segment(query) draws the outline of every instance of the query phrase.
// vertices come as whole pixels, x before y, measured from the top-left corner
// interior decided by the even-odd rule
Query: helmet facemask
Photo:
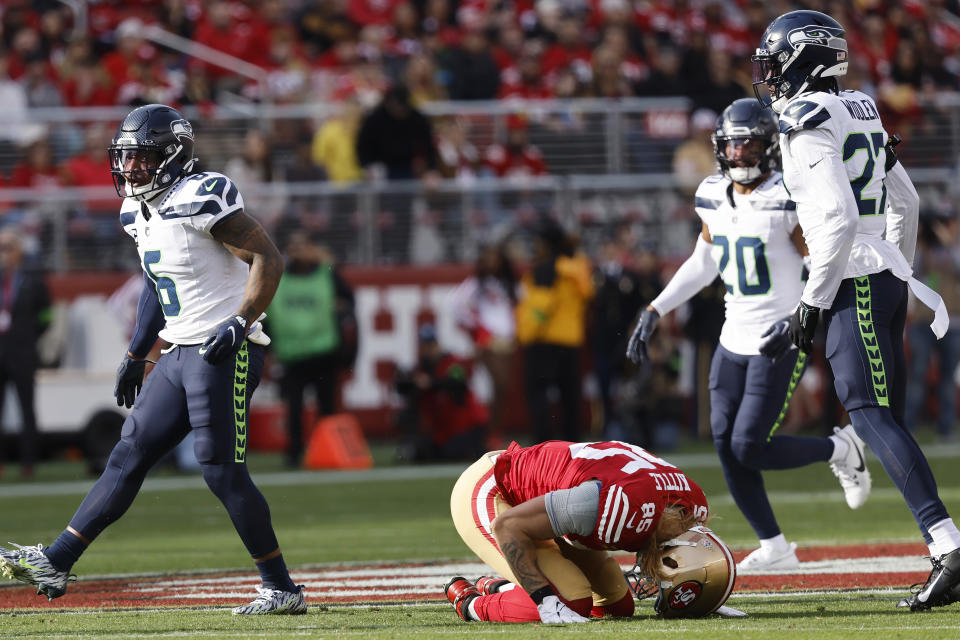
[[[116,190],[120,197],[146,201],[156,198],[191,172],[195,162],[192,126],[178,111],[164,105],[149,105],[133,110],[125,119],[108,150],[110,168]]]
[[[718,118],[714,132],[711,137],[715,156],[721,172],[734,182],[743,185],[749,185],[755,183],[779,165],[779,127],[776,117],[768,111],[762,108],[752,99],[745,98],[736,100],[727,107]]]
[[[769,170],[769,163],[766,159],[769,140],[757,137],[728,137],[715,135],[713,139],[715,151],[720,164],[733,182],[746,185],[754,183]],[[728,155],[732,152],[738,157],[732,158]]]

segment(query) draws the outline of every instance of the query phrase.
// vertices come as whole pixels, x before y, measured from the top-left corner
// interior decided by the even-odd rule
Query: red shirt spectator
[[[108,187],[112,189],[114,185],[110,170],[108,156],[105,150],[110,140],[110,135],[102,124],[95,124],[87,127],[85,134],[85,145],[82,151],[65,162],[62,175],[65,184],[70,186],[83,187]],[[111,197],[106,199],[87,200],[85,204],[87,209],[92,212],[114,214],[117,208],[117,202],[116,198]]]
[[[386,25],[391,23],[394,11],[398,5],[407,0],[348,0],[347,15],[354,23],[361,26],[370,25]]]
[[[543,55],[541,62],[542,72],[547,75],[577,63],[589,69],[592,54],[591,50],[585,43],[583,39],[583,24],[576,18],[569,17],[563,19],[558,28],[558,41],[547,48]]]
[[[62,186],[62,182],[60,174],[52,161],[52,150],[49,143],[45,140],[39,140],[30,145],[27,150],[24,160],[15,166],[11,175],[10,186],[22,188],[49,188]]]
[[[540,150],[528,143],[526,124],[522,116],[510,116],[507,123],[508,131],[506,144],[495,143],[489,146],[484,155],[484,164],[498,177],[520,177],[546,175],[547,168]]]
[[[145,26],[143,22],[134,18],[125,20],[115,29],[116,49],[103,57],[100,63],[114,87],[118,87],[131,79],[131,67],[145,61],[152,60],[156,55],[156,49],[143,39],[142,32]]]
[[[550,98],[553,94],[544,77],[541,62],[541,54],[531,45],[525,47],[523,54],[515,67],[511,67],[503,71],[501,75],[501,85],[499,91],[499,98],[505,98],[514,97],[528,99],[539,99]]]
[[[114,92],[112,88],[110,79],[104,70],[95,62],[91,61],[76,66],[64,81],[62,88],[62,93],[66,104],[72,107],[101,106],[114,104]]]
[[[241,3],[234,4],[220,0],[216,0],[210,4],[204,17],[200,20],[194,33],[193,40],[243,60],[256,64],[261,63],[268,52],[263,43],[269,40],[269,36],[263,33],[264,25]],[[218,78],[228,74],[230,70],[208,64],[210,76]]]

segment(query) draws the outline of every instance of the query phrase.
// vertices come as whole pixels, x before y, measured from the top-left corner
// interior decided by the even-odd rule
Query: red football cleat
[[[469,616],[467,608],[470,602],[481,594],[476,587],[463,577],[459,576],[452,578],[443,589],[449,602],[453,605],[458,616],[465,621],[472,621],[473,619]]]
[[[509,583],[509,581],[505,579],[485,576],[478,579],[475,586],[481,595],[490,595],[499,592],[502,587]]]

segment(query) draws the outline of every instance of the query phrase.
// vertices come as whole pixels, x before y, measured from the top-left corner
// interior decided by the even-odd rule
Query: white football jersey
[[[887,223],[886,150],[887,134],[883,127],[874,100],[863,92],[848,90],[839,93],[815,92],[798,95],[789,102],[780,117],[780,141],[784,170],[784,182],[795,202],[813,262],[810,282],[804,294],[804,301],[828,309],[841,279],[877,273],[889,269],[902,280],[909,278],[911,271],[898,246],[884,239]],[[830,253],[836,246],[836,223],[848,209],[857,220],[856,233],[848,259],[840,253]],[[828,167],[841,173],[836,179],[848,186],[853,197],[835,190],[832,173],[824,174]],[[821,258],[827,269],[820,272]]]
[[[243,210],[243,200],[235,184],[221,173],[203,172],[186,177],[172,187],[155,208],[149,205],[150,219],[144,217],[140,203],[130,198],[124,200],[120,216],[122,227],[136,242],[143,269],[156,285],[166,324],[159,334],[163,340],[180,345],[199,344],[215,333],[217,327],[237,311],[241,304],[250,268],[210,235],[215,223]]]
[[[802,275],[803,261],[791,239],[791,234],[798,223],[794,203],[788,195],[779,172],[772,172],[769,178],[748,194],[737,194],[729,178],[719,175],[707,177],[700,185],[695,195],[695,210],[709,229],[712,242],[711,252],[727,290],[725,297],[725,320],[719,342],[731,352],[743,355],[758,355],[761,336],[773,323],[790,315],[798,303],[803,287]],[[732,206],[729,199],[731,194],[736,207]]]

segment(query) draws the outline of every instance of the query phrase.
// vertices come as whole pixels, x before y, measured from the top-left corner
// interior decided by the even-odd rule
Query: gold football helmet
[[[632,570],[625,573],[628,583],[639,600],[657,595],[653,608],[659,616],[666,618],[689,618],[702,617],[714,612],[725,603],[732,591],[736,577],[736,566],[729,548],[706,526],[694,526],[676,538],[664,542],[661,546],[664,550],[661,560],[662,578],[658,581],[640,572],[640,557]]]

